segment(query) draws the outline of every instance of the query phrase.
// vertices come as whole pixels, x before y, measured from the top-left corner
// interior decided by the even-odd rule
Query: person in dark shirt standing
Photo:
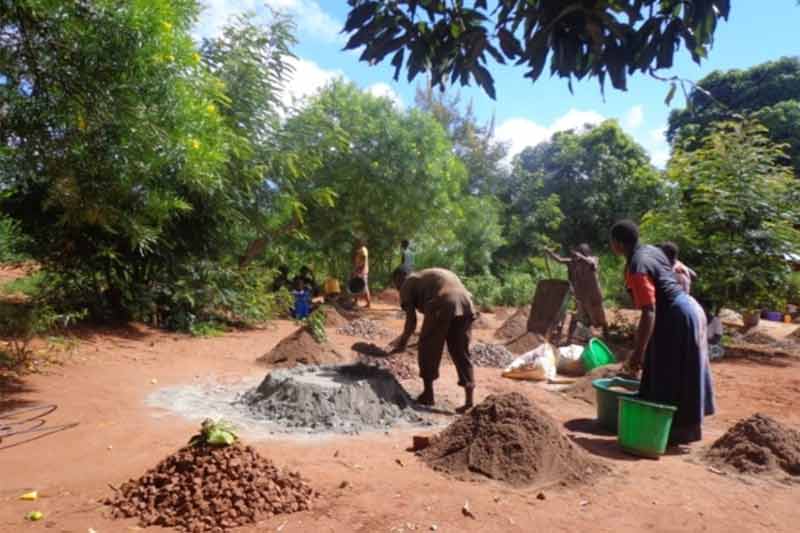
[[[563,258],[549,250],[549,255],[557,262],[567,267],[569,281],[571,286],[576,305],[575,319],[570,322],[568,338],[572,338],[578,322],[588,326],[602,328],[604,336],[607,332],[607,324],[603,302],[603,296],[598,277],[599,262],[597,257],[593,256],[589,244],[582,244],[571,250],[571,258]]]
[[[703,418],[714,413],[713,390],[708,363],[708,347],[705,314],[699,304],[684,291],[676,279],[672,266],[661,249],[640,243],[638,227],[632,221],[620,221],[611,228],[611,247],[614,253],[626,257],[625,281],[641,314],[635,338],[634,352],[625,364],[625,373],[634,374],[641,368],[642,372],[639,397],[644,400],[676,406],[669,438],[670,445],[683,444],[701,440]]]
[[[400,293],[401,306],[407,315],[402,335],[389,344],[390,351],[404,350],[410,337],[415,331],[418,311],[425,316],[419,336],[418,363],[425,390],[416,401],[422,405],[434,405],[433,383],[439,376],[439,368],[444,348],[446,344],[458,374],[458,384],[465,389],[465,403],[458,411],[463,412],[473,406],[474,374],[469,348],[471,329],[476,314],[470,294],[455,274],[445,269],[426,269],[409,274],[401,266],[393,273],[393,283]]]

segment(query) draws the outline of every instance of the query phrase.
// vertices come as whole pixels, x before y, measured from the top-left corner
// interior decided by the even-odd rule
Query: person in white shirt
[[[710,312],[706,312],[709,318],[708,323],[708,332],[707,330],[709,349],[709,358],[713,360],[723,357],[724,353],[724,349],[722,345],[722,340],[724,333],[723,325],[719,316],[715,315],[712,316]]]
[[[408,274],[414,271],[414,253],[410,248],[410,244],[408,240],[401,240],[401,247],[402,261],[401,268]]]

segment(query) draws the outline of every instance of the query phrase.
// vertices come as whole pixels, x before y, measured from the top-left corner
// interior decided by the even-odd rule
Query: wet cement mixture
[[[325,433],[329,432],[355,434],[365,431],[384,429],[400,424],[431,425],[414,407],[414,402],[392,373],[385,369],[360,363],[350,365],[301,367],[270,372],[258,387],[244,394],[237,403],[254,418],[268,422],[286,432]]]

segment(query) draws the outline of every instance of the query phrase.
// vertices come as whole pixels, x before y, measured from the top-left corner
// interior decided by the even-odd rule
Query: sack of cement
[[[581,357],[585,346],[579,345],[571,345],[558,348],[557,369],[558,373],[570,376],[581,376],[586,374],[585,369]]]
[[[556,368],[556,359],[554,347],[548,343],[544,343],[536,348],[518,357],[503,371],[502,376],[512,379],[542,381],[555,379],[557,373]]]

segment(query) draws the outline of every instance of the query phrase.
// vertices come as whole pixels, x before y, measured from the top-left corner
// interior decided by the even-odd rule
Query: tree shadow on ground
[[[570,434],[569,437],[573,442],[590,453],[608,459],[620,461],[636,461],[642,459],[626,453],[621,449],[615,437],[614,433],[607,430],[601,426],[595,419],[583,418],[575,418],[564,423],[564,427],[569,431],[593,436],[581,436]]]
[[[0,374],[0,414],[6,413],[13,410],[33,405],[36,402],[22,398],[16,397],[35,391],[28,383],[16,376]]]
[[[608,459],[616,461],[623,461],[634,462],[644,460],[644,458],[632,455],[625,452],[620,447],[616,439],[612,438],[588,437],[569,435],[570,439],[576,444],[591,454]]]
[[[740,346],[725,346],[725,354],[723,358],[711,361],[713,365],[718,365],[750,363],[779,368],[786,368],[797,365],[800,360],[800,355],[787,352],[783,350],[767,347],[762,347]]]

